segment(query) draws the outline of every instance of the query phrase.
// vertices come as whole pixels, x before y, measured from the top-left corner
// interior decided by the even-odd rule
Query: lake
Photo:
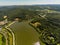
[[[40,45],[39,39],[39,35],[34,28],[29,25],[28,22],[17,22],[13,24],[10,26],[10,27],[15,34],[16,41],[16,45]]]

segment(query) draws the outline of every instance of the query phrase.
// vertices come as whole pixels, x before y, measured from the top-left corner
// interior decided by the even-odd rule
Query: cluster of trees
[[[6,10],[4,10],[0,11],[0,20],[3,20],[3,16],[5,15],[9,17],[7,18],[10,20],[14,20],[14,18],[18,17],[23,20],[26,19],[27,20],[37,16],[37,11],[26,9],[15,8],[14,10],[14,8],[12,9],[8,10],[10,9]]]
[[[41,25],[39,25],[36,27],[37,31],[39,29],[39,32],[38,33],[40,34],[40,39],[43,43],[45,43],[46,45],[56,45],[60,43],[60,31],[59,31],[60,30],[60,26],[57,26],[57,25],[60,25],[57,23],[57,25],[56,25],[56,23],[54,23],[55,21],[53,21],[51,22],[51,20],[53,20],[52,17],[51,20],[48,19],[45,19],[41,17],[39,19],[37,18],[35,20],[31,21],[31,23],[35,23],[35,22],[38,22],[41,23]],[[55,19],[54,20],[55,20]],[[40,32],[40,33],[39,33]]]
[[[59,17],[60,13],[48,13],[47,10],[51,10],[55,10],[56,6],[55,5],[51,6],[50,4],[50,6],[46,5],[33,5],[29,6],[10,6],[0,7],[0,20],[3,20],[3,16],[7,15],[9,20],[15,20],[13,19],[17,17],[23,20],[26,19],[26,20],[31,19],[35,17],[35,18],[38,17],[39,13],[41,15],[47,15],[48,19],[49,17],[53,17],[57,18],[56,17],[58,18]],[[53,8],[53,6],[55,6],[54,9]],[[46,11],[44,10],[47,9]],[[58,15],[58,17],[56,16]],[[49,7],[51,8],[48,8]],[[52,16],[52,15],[53,15],[54,16]]]

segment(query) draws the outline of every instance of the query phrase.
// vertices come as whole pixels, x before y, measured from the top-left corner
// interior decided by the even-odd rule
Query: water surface
[[[17,22],[12,25],[10,27],[15,34],[16,38],[16,45],[39,45],[38,42],[39,44],[38,40],[39,42],[39,36],[35,29],[32,27],[26,22],[19,22],[21,23]]]

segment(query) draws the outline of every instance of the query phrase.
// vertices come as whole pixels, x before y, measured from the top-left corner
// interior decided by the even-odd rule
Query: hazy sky
[[[0,0],[0,6],[5,5],[26,5],[39,4],[60,4],[60,0]]]

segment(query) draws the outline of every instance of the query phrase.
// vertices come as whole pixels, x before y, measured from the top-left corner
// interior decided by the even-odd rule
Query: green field
[[[3,41],[2,43],[2,35],[0,33],[0,45],[2,45]]]
[[[12,25],[10,27],[15,34],[16,38],[16,45],[35,45],[33,44],[39,41],[39,36],[35,29],[32,27],[26,22],[17,22]]]
[[[0,45],[6,45],[6,41],[4,36],[1,34],[0,35]]]

